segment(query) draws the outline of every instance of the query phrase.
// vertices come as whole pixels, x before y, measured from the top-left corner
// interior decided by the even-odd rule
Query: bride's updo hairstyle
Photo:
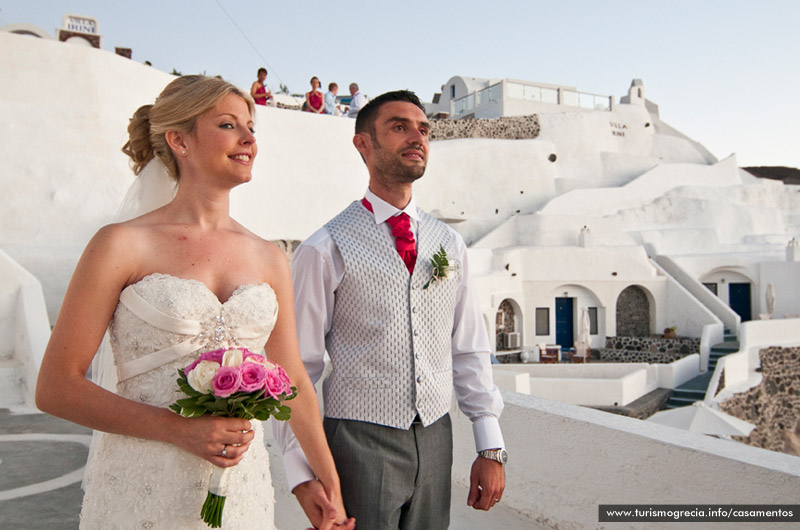
[[[170,130],[176,130],[188,134],[194,129],[198,117],[210,110],[231,93],[246,101],[251,117],[254,113],[254,105],[250,97],[233,85],[219,78],[196,75],[180,76],[170,83],[157,98],[155,104],[142,106],[133,114],[128,127],[129,139],[121,150],[132,159],[132,169],[137,176],[156,155],[163,162],[171,176],[178,181],[179,173],[176,158],[166,140],[165,133]]]

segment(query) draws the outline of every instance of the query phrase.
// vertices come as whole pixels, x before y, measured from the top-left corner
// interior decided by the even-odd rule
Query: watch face
[[[500,460],[500,461],[504,466],[507,462],[508,458],[508,454],[506,450],[502,449],[499,454]]]

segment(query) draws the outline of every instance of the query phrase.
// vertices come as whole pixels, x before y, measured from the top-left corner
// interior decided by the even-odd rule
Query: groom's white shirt
[[[462,266],[462,275],[458,288],[452,340],[452,356],[454,385],[459,407],[472,422],[476,451],[505,446],[498,420],[503,408],[502,397],[493,382],[489,353],[491,349],[474,287],[469,280],[466,246],[461,237],[454,232],[457,250],[456,259]],[[332,323],[335,292],[345,274],[344,261],[327,228],[323,227],[301,244],[296,251],[292,263],[292,272],[299,346],[303,362],[313,383],[317,382],[324,370],[325,338]],[[316,478],[287,422],[273,422],[273,429],[276,440],[283,450],[285,467],[290,491],[299,484]],[[390,226],[384,221],[402,211],[376,196],[368,189],[365,195],[373,207],[375,221],[389,240],[394,242]],[[412,230],[416,239],[419,216],[413,197],[403,211],[410,216]]]

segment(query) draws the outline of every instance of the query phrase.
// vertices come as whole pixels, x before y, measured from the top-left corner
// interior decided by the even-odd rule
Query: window
[[[597,307],[588,307],[588,313],[590,324],[590,335],[598,335],[598,314]]]
[[[549,335],[549,308],[536,308],[535,317],[535,327],[536,335]]]
[[[711,291],[714,295],[718,295],[717,284],[716,282],[708,283],[704,282],[703,285]]]
[[[451,85],[450,88],[450,98],[453,99],[455,98],[455,85]]]

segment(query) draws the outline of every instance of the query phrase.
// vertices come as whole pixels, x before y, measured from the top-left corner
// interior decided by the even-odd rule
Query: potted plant
[[[676,337],[676,326],[670,326],[672,327],[665,328],[664,331],[664,338],[668,339],[672,339]]]

